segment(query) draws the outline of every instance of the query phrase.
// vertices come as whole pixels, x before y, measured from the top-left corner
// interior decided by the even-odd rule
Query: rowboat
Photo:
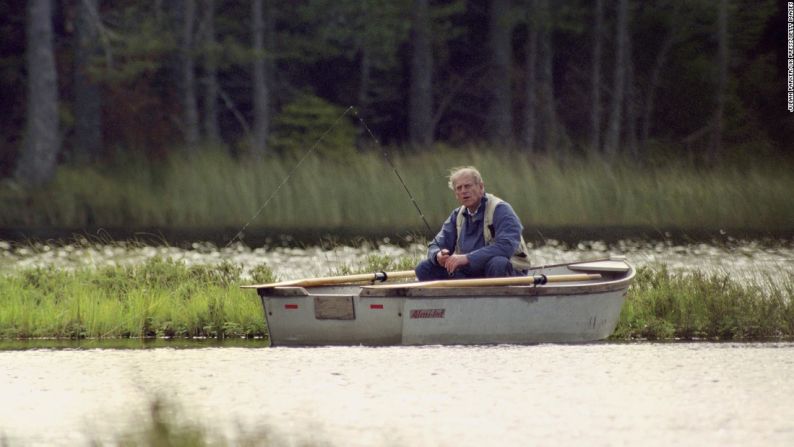
[[[436,345],[571,343],[596,341],[607,338],[614,331],[630,284],[636,271],[622,256],[589,261],[536,267],[525,277],[470,279],[416,282],[412,271],[316,278],[246,286],[256,290],[261,298],[271,346],[370,345]],[[394,282],[408,278],[414,282]]]

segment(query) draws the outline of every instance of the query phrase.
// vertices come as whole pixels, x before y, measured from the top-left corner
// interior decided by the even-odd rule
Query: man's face
[[[463,175],[456,179],[453,185],[457,201],[468,208],[473,209],[478,206],[484,194],[484,183],[477,183],[471,175]]]

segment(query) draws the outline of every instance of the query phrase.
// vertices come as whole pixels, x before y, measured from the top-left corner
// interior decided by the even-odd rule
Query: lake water
[[[188,249],[168,246],[143,246],[121,243],[104,245],[81,243],[51,245],[39,243],[18,245],[0,240],[0,273],[21,268],[43,267],[74,268],[132,264],[157,256],[179,260],[189,264],[215,264],[226,261],[242,265],[246,270],[265,263],[282,279],[334,274],[344,267],[358,267],[368,255],[383,255],[394,259],[406,257],[418,259],[425,255],[426,247],[420,244],[397,245],[386,242],[375,244],[366,243],[359,246],[319,245],[299,247],[265,246],[252,248],[239,244],[224,248],[203,242],[192,243]],[[745,277],[770,276],[774,278],[794,277],[794,240],[781,239],[761,241],[732,240],[722,243],[710,243],[695,242],[687,244],[675,243],[669,240],[657,241],[624,240],[609,244],[602,241],[584,241],[571,245],[550,239],[544,245],[530,247],[532,262],[537,265],[576,261],[605,257],[613,254],[624,255],[636,266],[665,266],[675,271],[688,271],[697,270],[726,273],[739,278]]]
[[[121,433],[133,433],[146,423],[148,405],[155,395],[172,404],[178,418],[202,428],[207,433],[230,440],[270,438],[271,445],[389,446],[659,445],[762,446],[794,446],[794,343],[737,344],[729,343],[611,344],[496,346],[485,347],[301,348],[230,347],[225,348],[89,349],[0,351],[0,430],[9,445],[86,445],[91,439],[112,445]]]

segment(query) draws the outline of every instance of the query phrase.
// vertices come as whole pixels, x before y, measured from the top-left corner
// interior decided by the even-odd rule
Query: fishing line
[[[312,153],[323,139],[341,120],[345,116],[352,110],[354,110],[354,106],[350,106],[336,119],[303,155],[302,157],[277,187],[266,200],[256,213],[249,220],[235,235],[226,245],[225,248],[227,248],[237,239],[241,236],[248,227],[261,213],[280,190],[290,179],[310,153]]]
[[[434,234],[433,230],[432,230],[419,206],[397,169],[389,157],[388,152],[378,141],[369,127],[360,116],[356,110],[354,113],[368,133],[371,138],[382,152],[386,160],[399,180],[419,214],[430,234]],[[433,239],[435,242],[435,235]]]

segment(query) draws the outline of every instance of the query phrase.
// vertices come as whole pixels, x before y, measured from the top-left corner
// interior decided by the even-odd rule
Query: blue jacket
[[[494,230],[493,241],[491,245],[485,246],[483,232],[486,197],[484,195],[475,216],[471,216],[468,210],[464,210],[465,218],[461,235],[457,235],[456,226],[457,215],[460,207],[454,209],[440,231],[429,245],[428,258],[434,265],[438,265],[436,258],[437,253],[442,249],[446,249],[453,253],[457,244],[458,237],[460,237],[461,254],[467,254],[469,261],[469,268],[473,271],[480,271],[491,258],[498,256],[509,258],[515,253],[519,245],[523,228],[517,216],[511,206],[506,202],[499,203],[495,208],[493,222]]]

